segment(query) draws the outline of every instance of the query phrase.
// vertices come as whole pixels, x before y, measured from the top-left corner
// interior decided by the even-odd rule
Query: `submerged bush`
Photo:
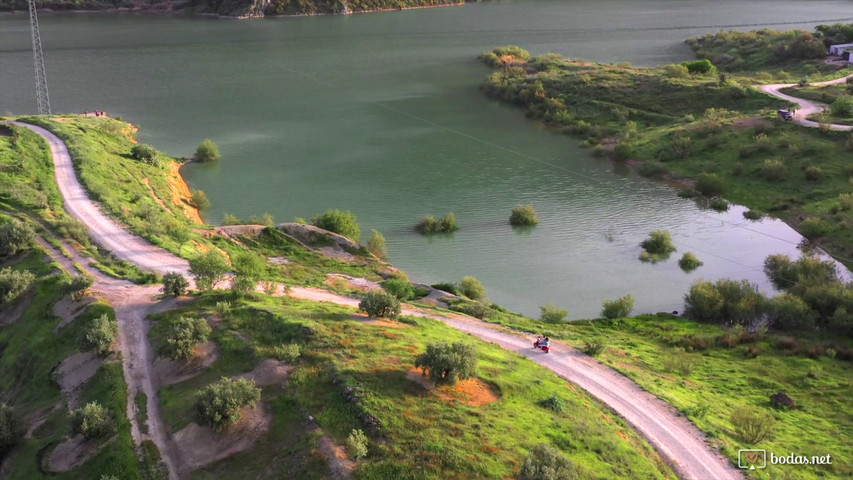
[[[428,344],[426,352],[418,356],[415,361],[416,368],[421,368],[423,375],[428,375],[431,381],[437,385],[447,384],[454,385],[460,380],[466,379],[475,375],[477,362],[477,353],[473,345],[457,342],[450,344],[442,342]]]
[[[704,264],[691,252],[686,252],[679,261],[679,265],[682,270],[686,272],[690,272],[698,268]]]
[[[203,162],[217,161],[221,159],[221,154],[217,145],[209,139],[205,139],[197,148],[194,158],[196,161]]]
[[[191,193],[191,205],[200,210],[204,210],[210,207],[211,203],[206,194],[203,190],[198,189],[194,189]]]
[[[630,294],[614,300],[604,300],[601,316],[606,319],[612,319],[621,318],[629,316],[634,307],[634,297]]]
[[[528,226],[537,225],[539,222],[537,214],[533,206],[531,205],[517,205],[512,211],[510,218],[510,224],[514,226]]]
[[[387,257],[386,238],[378,231],[374,229],[369,240],[368,239],[367,247],[368,251],[376,257],[381,260],[385,260]]]
[[[670,232],[666,230],[652,231],[649,237],[639,245],[645,250],[641,253],[640,260],[654,263],[668,259],[670,254],[677,250],[672,241]]]
[[[459,229],[454,212],[450,212],[443,217],[437,220],[434,216],[430,215],[421,219],[415,227],[416,231],[422,234],[426,235],[438,233],[448,233],[453,232]]]
[[[357,218],[351,211],[343,211],[336,209],[331,209],[312,219],[312,224],[317,227],[342,235],[356,242],[360,240],[360,228],[357,222]]]

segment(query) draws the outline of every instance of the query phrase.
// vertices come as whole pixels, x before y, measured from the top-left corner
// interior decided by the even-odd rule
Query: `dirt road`
[[[770,85],[756,85],[755,87],[773,96],[800,105],[794,115],[794,120],[801,125],[814,128],[820,127],[820,123],[807,119],[808,117],[822,112],[827,106],[819,103],[785,94],[780,92],[780,89],[798,86],[795,84],[772,84]],[[811,86],[819,86],[845,83],[847,79],[853,77],[853,73],[845,77],[823,82],[810,83]],[[853,126],[836,124],[830,124],[828,129],[838,131],[849,131],[853,130]]]
[[[649,394],[621,374],[567,346],[556,342],[550,355],[533,350],[530,340],[501,330],[496,326],[460,315],[440,315],[434,312],[407,306],[403,314],[439,319],[456,328],[526,356],[586,390],[625,418],[658,449],[663,458],[673,464],[682,478],[700,480],[731,480],[744,478],[729,462],[713,452],[704,441],[704,435],[688,421],[677,414],[671,406]],[[153,387],[151,367],[151,347],[147,340],[145,316],[152,311],[152,287],[142,287],[110,279],[101,286],[110,292],[121,324],[125,356],[125,371],[130,388],[139,388],[148,395],[149,432],[168,465],[173,479],[180,475],[180,459],[169,458],[172,451],[156,406],[156,392]],[[51,145],[57,170],[57,180],[69,211],[89,228],[95,240],[111,250],[118,256],[142,267],[160,272],[175,271],[187,273],[187,262],[130,234],[101,213],[93,202],[87,198],[74,173],[67,150],[59,139],[42,128],[19,124],[32,129],[46,138]],[[311,288],[292,288],[289,294],[294,297],[357,307],[358,300]],[[160,431],[151,430],[152,422],[159,425]]]

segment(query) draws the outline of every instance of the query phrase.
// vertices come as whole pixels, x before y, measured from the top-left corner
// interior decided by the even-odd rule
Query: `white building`
[[[829,47],[829,55],[842,56],[845,51],[853,50],[853,43],[849,43],[847,44],[843,44],[833,45]]]

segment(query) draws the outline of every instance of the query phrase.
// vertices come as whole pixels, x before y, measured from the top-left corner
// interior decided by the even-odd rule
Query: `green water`
[[[191,187],[205,189],[214,206],[204,215],[210,223],[220,223],[225,211],[242,217],[270,212],[280,221],[312,216],[329,208],[348,208],[357,214],[366,237],[374,227],[387,236],[390,259],[420,281],[459,280],[464,274],[481,278],[494,301],[531,315],[550,300],[569,309],[572,318],[597,316],[602,300],[633,292],[639,311],[682,310],[681,297],[696,278],[748,278],[771,291],[761,272],[762,259],[773,252],[795,255],[800,236],[779,222],[748,223],[737,208],[724,215],[700,210],[692,202],[677,198],[670,187],[635,176],[591,156],[572,139],[525,120],[521,111],[489,101],[476,87],[489,70],[477,63],[476,54],[498,45],[519,44],[535,53],[558,52],[568,56],[647,65],[681,61],[691,56],[682,39],[723,28],[811,28],[816,24],[844,20],[848,1],[810,1],[527,0],[491,2],[455,7],[346,16],[287,18],[241,21],[120,14],[43,14],[40,21],[53,111],[103,110],[143,126],[138,138],[176,155],[189,156],[204,137],[218,142],[225,159],[216,165],[190,165],[183,170]],[[22,14],[0,15],[0,111],[25,114],[35,109],[27,16]],[[639,242],[654,229],[670,229],[680,251],[668,263],[649,265],[638,262]],[[421,215],[455,212],[462,229],[450,237],[423,238],[411,230]],[[511,208],[518,203],[533,203],[542,223],[531,231],[515,231],[506,224]],[[690,250],[706,263],[696,272],[686,275],[677,268],[677,255]]]

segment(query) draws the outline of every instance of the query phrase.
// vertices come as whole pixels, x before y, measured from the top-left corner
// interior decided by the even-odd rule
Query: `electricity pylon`
[[[32,38],[33,54],[36,81],[38,112],[41,115],[50,115],[51,113],[42,49],[36,9],[35,0],[29,0],[29,6],[30,22]]]

